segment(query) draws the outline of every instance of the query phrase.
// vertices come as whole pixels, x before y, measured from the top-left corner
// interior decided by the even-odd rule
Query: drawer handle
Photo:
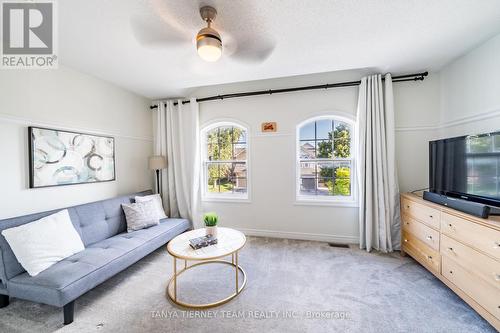
[[[500,281],[500,274],[496,273],[494,273],[494,277],[495,281]]]
[[[432,256],[430,255],[429,255],[426,257],[430,260],[432,260]]]
[[[449,223],[448,225],[450,229],[451,229],[455,230],[455,228],[453,224]]]
[[[425,238],[428,240],[432,240],[433,239],[431,235],[429,235]]]
[[[495,249],[499,249],[500,247],[500,242],[494,242],[494,244],[493,248]]]
[[[433,218],[433,215],[429,215],[430,218]]]
[[[410,205],[406,205],[406,208],[409,209],[410,207]]]
[[[448,250],[452,252],[454,252],[454,249],[452,247],[448,247]]]
[[[404,239],[404,242],[408,242],[408,240],[406,239]]]
[[[453,274],[453,271],[450,270],[449,273],[452,274]]]

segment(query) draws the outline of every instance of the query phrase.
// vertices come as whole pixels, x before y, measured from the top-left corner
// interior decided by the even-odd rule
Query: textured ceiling
[[[423,70],[437,70],[446,63],[500,31],[500,1],[496,0],[299,0],[218,0],[211,1],[167,0],[66,0],[58,2],[59,20],[59,55],[62,64],[101,78],[147,97],[165,97],[182,96],[188,88],[217,84],[359,68],[374,68],[382,72],[405,73]],[[199,4],[211,4],[219,11],[214,27],[221,30],[223,41],[228,46],[220,61],[208,64],[197,57],[193,37],[203,25],[198,13]],[[261,43],[274,46],[274,50],[264,62],[238,61],[227,54],[237,52],[230,46],[236,42],[239,50]]]

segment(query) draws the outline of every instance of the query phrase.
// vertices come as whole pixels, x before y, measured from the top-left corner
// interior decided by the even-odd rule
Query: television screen
[[[437,193],[496,206],[500,206],[500,132],[486,134],[466,136],[433,141],[430,142],[430,169],[429,178],[430,191]]]

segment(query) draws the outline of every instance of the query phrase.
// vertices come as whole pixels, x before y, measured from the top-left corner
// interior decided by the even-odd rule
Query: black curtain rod
[[[306,86],[290,88],[278,89],[274,89],[237,93],[218,95],[196,99],[197,102],[203,102],[217,100],[222,100],[231,98],[246,97],[250,96],[267,95],[290,92],[310,90],[327,89],[340,87],[344,87],[357,86],[361,84],[360,80],[356,81],[351,81],[338,83],[318,85]],[[428,76],[428,72],[412,74],[402,75],[393,77],[393,82],[418,81],[423,81],[426,76]],[[180,103],[187,104],[191,102],[188,100],[184,100]],[[157,105],[152,105],[149,109],[154,109],[158,107]],[[174,105],[178,105],[178,102],[175,102]],[[382,80],[386,80],[383,77]]]

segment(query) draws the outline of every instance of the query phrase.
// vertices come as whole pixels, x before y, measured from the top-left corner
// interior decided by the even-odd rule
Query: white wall
[[[428,185],[428,141],[436,139],[437,133],[437,128],[440,118],[440,77],[439,73],[432,73],[422,82],[403,82],[394,84],[395,115],[396,121],[396,153],[399,183],[401,192],[406,192],[427,187]]]
[[[152,152],[152,126],[148,100],[98,79],[61,66],[58,70],[4,70],[0,72],[0,219],[15,216],[99,200],[131,192],[152,188],[152,176],[147,167],[147,158]],[[115,136],[116,149],[116,181],[104,183],[75,185],[36,189],[28,189],[28,146],[27,129],[28,125],[34,125]]]
[[[235,227],[249,234],[343,242],[358,242],[358,215],[356,207],[309,206],[295,204],[295,137],[296,125],[307,118],[324,113],[355,116],[356,112],[358,92],[358,87],[343,88],[252,97],[200,103],[200,122],[202,126],[218,119],[236,119],[250,126],[251,164],[251,203],[241,203],[203,202],[203,211],[216,211],[221,217],[221,225]],[[397,127],[433,126],[440,119],[437,111],[439,107],[439,78],[432,76],[424,82],[395,84],[397,119]],[[200,88],[191,92],[193,96],[201,97],[226,93],[356,80],[373,70],[364,70],[317,74],[283,79],[266,80]],[[424,160],[417,164],[406,165],[405,160],[417,155],[410,150],[415,150],[422,154],[422,132],[407,130],[398,132],[398,151],[403,157],[400,167],[401,179],[405,179],[402,188],[407,188],[422,180],[413,181],[414,168],[427,167]],[[278,125],[278,133],[263,135],[260,131],[261,122],[276,121]],[[425,119],[417,114],[426,113]]]
[[[500,130],[500,34],[499,34],[443,68],[441,72],[441,123],[439,135],[443,137],[457,136],[469,134],[475,134]]]
[[[402,192],[428,187],[428,141],[442,138],[472,134],[500,131],[500,35],[496,36],[456,59],[436,73],[431,74],[426,80],[424,85],[405,83],[395,85],[394,89],[396,109],[397,135],[397,154],[400,188]]]

